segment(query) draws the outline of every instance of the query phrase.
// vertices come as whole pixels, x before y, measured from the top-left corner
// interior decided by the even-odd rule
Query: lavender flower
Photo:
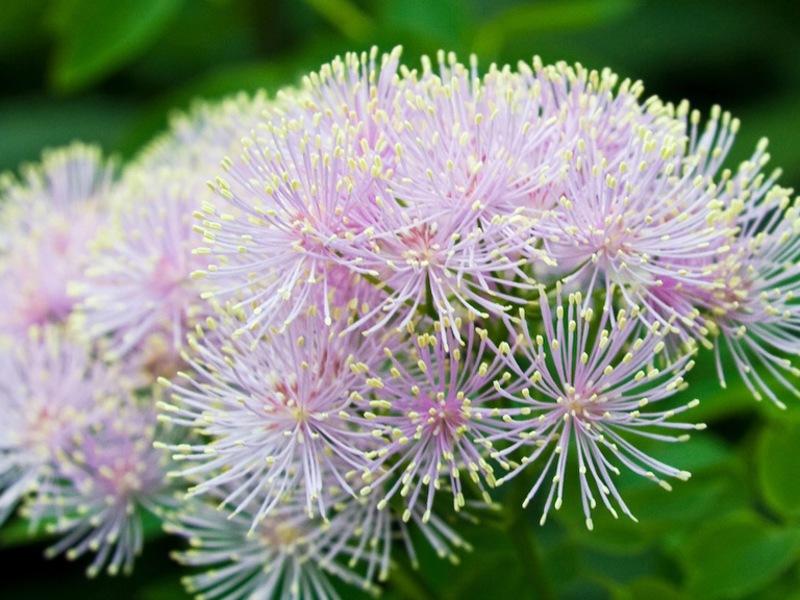
[[[410,321],[419,306],[453,325],[458,314],[500,314],[533,287],[529,265],[535,261],[550,262],[531,230],[530,198],[540,193],[557,173],[553,167],[559,163],[563,132],[556,126],[557,114],[550,95],[542,96],[542,82],[535,78],[527,79],[507,69],[491,68],[487,75],[479,79],[474,61],[469,69],[442,52],[439,57],[439,74],[434,73],[429,61],[424,59],[422,75],[410,72],[403,99],[408,108],[394,127],[387,129],[388,140],[394,149],[393,175],[388,182],[389,196],[379,203],[380,213],[370,227],[369,245],[354,249],[365,265],[374,271],[388,295],[373,311],[384,316],[369,329],[375,332],[396,316],[400,328]]]
[[[135,349],[146,356],[158,344],[158,358],[167,364],[177,364],[178,352],[197,313],[201,311],[198,285],[189,275],[205,261],[191,252],[201,238],[194,233],[191,213],[195,205],[193,179],[197,177],[189,172],[164,169],[153,172],[137,170],[127,172],[115,198],[112,228],[100,235],[94,244],[92,262],[82,278],[71,286],[71,293],[80,300],[80,313],[75,323],[93,339],[110,336],[110,357],[123,357]]]
[[[800,371],[788,358],[800,354],[800,317],[798,313],[798,258],[800,254],[798,200],[791,200],[792,190],[773,185],[779,171],[766,178],[760,171],[768,160],[765,139],[759,145],[753,157],[742,165],[734,176],[726,182],[721,198],[738,233],[720,255],[715,274],[720,285],[713,294],[705,298],[703,305],[709,312],[709,328],[714,333],[718,372],[721,383],[725,385],[720,352],[720,345],[728,346],[737,371],[756,399],[760,400],[765,395],[779,406],[785,407],[764,375],[769,374],[778,384],[797,396],[797,385],[787,379],[786,374],[798,377]]]
[[[199,103],[189,114],[175,117],[169,132],[156,140],[126,170],[114,197],[112,227],[95,241],[91,264],[82,279],[71,286],[71,293],[81,301],[79,324],[93,339],[110,335],[112,355],[123,356],[134,350],[145,369],[157,375],[172,375],[180,364],[179,353],[187,332],[202,315],[204,304],[200,302],[201,284],[189,277],[193,272],[208,266],[207,258],[194,251],[203,239],[194,230],[193,213],[198,213],[201,206],[213,206],[216,199],[206,181],[230,151],[238,144],[243,132],[255,126],[269,102],[262,93],[251,98],[241,95],[212,105]]]
[[[615,162],[610,162],[592,135],[586,130],[570,160],[570,168],[558,206],[548,212],[536,228],[547,243],[547,249],[572,279],[580,281],[588,299],[596,289],[607,290],[605,297],[610,304],[618,289],[626,306],[652,309],[647,314],[673,329],[675,319],[692,330],[697,312],[696,305],[671,302],[672,298],[659,288],[694,290],[695,295],[710,294],[715,288],[713,273],[709,266],[726,246],[733,229],[722,226],[722,206],[714,200],[715,189],[711,181],[719,166],[718,156],[728,150],[730,134],[715,136],[720,114],[715,112],[702,139],[673,137],[657,130],[639,129],[624,151],[618,148]],[[674,108],[664,104],[659,111],[662,117],[669,118]],[[723,121],[734,132],[739,125],[726,114]],[[681,105],[678,110],[680,118],[688,115],[688,105]],[[696,112],[691,116],[694,123],[699,119]],[[706,162],[708,153],[716,158]]]
[[[455,511],[466,504],[462,476],[466,472],[486,503],[492,502],[484,483],[491,488],[495,485],[494,469],[486,459],[493,447],[486,438],[505,436],[514,411],[498,407],[500,385],[507,385],[506,394],[512,394],[520,388],[504,371],[505,363],[487,341],[487,332],[470,322],[459,321],[454,326],[463,336],[464,344],[462,348],[453,338],[445,346],[437,321],[431,331],[415,334],[412,328],[407,344],[399,344],[394,351],[389,346],[383,349],[390,363],[386,369],[368,371],[367,384],[375,390],[365,398],[358,398],[370,425],[372,435],[378,437],[378,447],[368,455],[375,460],[361,476],[367,484],[361,494],[371,493],[376,484],[391,480],[381,487],[384,496],[378,507],[383,507],[399,491],[406,508],[403,518],[408,520],[416,506],[424,506],[423,521],[429,518],[442,480],[448,481]]]
[[[30,326],[51,323],[64,323],[73,311],[75,301],[68,293],[69,282],[78,277],[87,265],[87,244],[104,222],[104,204],[111,185],[112,165],[104,161],[98,148],[75,143],[68,147],[44,153],[41,163],[24,169],[21,182],[10,180],[2,191],[3,205],[0,215],[0,228],[4,233],[3,249],[0,255],[0,287],[4,294],[4,304],[0,314],[0,332],[24,339]]]
[[[639,450],[628,438],[636,436],[668,442],[683,441],[689,436],[654,432],[653,428],[687,430],[702,429],[706,426],[671,421],[672,417],[696,405],[696,399],[680,407],[651,410],[644,408],[666,399],[686,386],[683,376],[693,365],[690,351],[659,369],[655,361],[666,345],[658,321],[643,331],[635,309],[619,312],[613,321],[608,311],[601,311],[597,322],[593,309],[586,306],[579,292],[570,294],[565,307],[560,289],[556,293],[555,315],[544,289],[540,294],[543,334],[532,333],[524,312],[520,314],[522,327],[518,349],[521,361],[509,360],[509,368],[528,385],[519,396],[513,396],[500,389],[500,393],[521,408],[513,436],[505,437],[512,444],[496,453],[497,458],[509,459],[509,471],[499,482],[506,481],[540,459],[545,461],[541,473],[524,501],[525,506],[549,479],[550,485],[542,516],[543,524],[551,506],[561,507],[568,459],[571,450],[577,455],[582,503],[588,529],[593,527],[590,511],[596,506],[595,489],[607,509],[616,517],[615,503],[627,516],[634,517],[616,488],[613,477],[620,473],[619,464],[669,490],[670,485],[661,475],[686,480],[690,474],[667,465]],[[533,446],[533,450],[518,462],[511,458],[519,446]]]
[[[86,572],[91,578],[105,568],[110,575],[132,572],[135,557],[143,550],[142,510],[160,514],[177,502],[167,483],[164,453],[152,448],[156,433],[156,417],[154,408],[138,405],[136,400],[121,401],[117,398],[102,399],[101,413],[91,427],[83,430],[60,449],[54,463],[55,477],[42,487],[38,496],[28,509],[29,516],[36,523],[44,521],[48,532],[64,536],[46,552],[50,557],[63,553],[71,560],[90,552],[96,554]],[[169,436],[162,430],[157,437],[164,439]]]
[[[251,95],[241,93],[215,102],[195,101],[189,112],[172,115],[169,129],[146,146],[128,167],[132,169],[154,172],[164,168],[180,171],[191,171],[193,175],[192,187],[209,201],[213,201],[213,195],[206,183],[218,169],[224,157],[239,150],[241,138],[254,129],[262,121],[264,112],[273,106],[263,91]]]
[[[263,519],[303,483],[307,513],[327,516],[323,474],[329,471],[339,487],[352,492],[346,473],[365,469],[366,461],[364,453],[369,437],[363,430],[363,421],[353,409],[353,398],[369,389],[360,374],[370,366],[356,361],[355,355],[380,356],[373,341],[355,332],[344,333],[341,321],[326,329],[317,317],[296,318],[283,332],[260,338],[247,332],[233,339],[232,333],[241,327],[241,320],[223,313],[218,321],[210,321],[208,331],[189,340],[193,354],[186,357],[194,371],[183,376],[184,382],[161,382],[172,389],[173,403],[162,403],[164,418],[179,426],[197,429],[207,441],[170,447],[178,460],[196,463],[181,470],[182,475],[197,481],[190,494],[203,494],[224,486],[229,492],[222,502],[236,512],[248,509],[259,519]]]
[[[166,529],[188,539],[192,549],[173,555],[181,564],[209,569],[204,573],[185,577],[184,582],[189,591],[210,599],[270,598],[320,600],[333,600],[341,598],[329,580],[333,577],[377,595],[380,590],[375,581],[383,581],[389,576],[392,547],[397,536],[414,559],[415,553],[408,526],[388,510],[379,510],[374,499],[356,499],[338,494],[328,500],[337,507],[328,521],[308,518],[299,494],[281,503],[266,518],[260,519],[249,509],[229,517],[196,499],[174,516]],[[416,509],[411,521],[422,530],[423,536],[441,556],[448,556],[455,560],[453,547],[468,547],[454,531],[435,515],[428,524],[422,521]]]
[[[379,74],[371,56],[348,55],[345,62],[336,61],[308,80],[304,92],[282,94],[280,105],[265,113],[264,123],[244,140],[244,149],[239,159],[225,160],[226,178],[217,178],[218,193],[229,202],[233,214],[227,214],[206,204],[201,229],[209,245],[197,251],[212,256],[217,261],[196,275],[209,277],[209,289],[203,296],[223,298],[248,311],[246,325],[261,334],[276,324],[269,319],[289,306],[285,324],[309,308],[318,309],[330,323],[332,308],[327,298],[344,268],[354,274],[378,275],[359,264],[362,260],[354,249],[368,243],[385,187],[384,180],[391,176],[391,166],[383,163],[388,146],[382,129],[387,118],[383,106],[396,94],[393,75],[397,65],[397,54],[385,57]],[[312,297],[322,301],[319,307],[309,305]]]
[[[98,405],[105,396],[114,392],[120,375],[117,369],[106,367],[94,361],[88,348],[67,338],[63,329],[50,326],[43,329],[32,328],[27,339],[16,341],[12,348],[5,344],[0,349],[0,411],[4,417],[0,421],[0,525],[23,497],[42,488],[54,475],[54,461],[69,445],[74,437],[82,435],[97,419]]]

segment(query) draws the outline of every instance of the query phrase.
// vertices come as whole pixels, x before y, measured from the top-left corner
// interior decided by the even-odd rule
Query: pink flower
[[[5,344],[0,349],[0,411],[3,416],[0,420],[0,525],[15,508],[19,500],[31,492],[37,493],[54,475],[54,461],[70,444],[73,437],[81,435],[97,421],[100,400],[116,392],[121,378],[118,369],[105,367],[93,359],[89,348],[66,337],[63,328],[51,327],[29,329],[28,339],[18,339],[12,348]]]
[[[638,436],[668,442],[682,441],[689,436],[655,432],[656,428],[685,430],[702,429],[706,426],[671,421],[672,417],[697,404],[696,400],[677,408],[647,408],[668,398],[686,386],[683,376],[693,365],[690,351],[658,368],[656,360],[666,345],[658,321],[645,330],[637,317],[637,310],[621,311],[613,319],[605,309],[597,317],[591,307],[587,307],[579,293],[570,294],[566,306],[558,289],[554,314],[544,289],[540,296],[543,332],[533,333],[524,313],[519,316],[522,325],[517,351],[519,358],[508,363],[514,374],[527,385],[518,396],[499,391],[521,409],[514,425],[515,443],[499,451],[499,457],[510,460],[519,446],[534,448],[516,464],[509,462],[510,470],[499,482],[506,481],[530,465],[544,461],[541,473],[524,502],[524,506],[549,482],[542,518],[543,523],[551,506],[561,507],[569,453],[577,454],[581,498],[587,526],[592,529],[591,511],[596,505],[596,495],[616,517],[615,503],[625,514],[634,518],[613,482],[620,465],[669,489],[669,483],[662,476],[686,480],[690,474],[663,463],[639,450],[630,439]]]
[[[64,553],[70,560],[91,552],[95,555],[87,570],[88,576],[95,576],[105,567],[110,575],[131,572],[136,556],[141,552],[144,538],[142,519],[142,510],[157,514],[177,505],[174,493],[167,485],[165,455],[152,447],[156,432],[155,412],[152,408],[140,406],[132,398],[102,400],[96,422],[86,427],[58,452],[54,465],[55,477],[42,487],[34,503],[28,509],[33,522],[46,521],[48,533],[64,535],[61,539],[48,549],[48,557]],[[159,436],[162,440],[166,434],[163,430]]]
[[[0,288],[3,292],[4,302],[0,315],[0,332],[24,339],[30,326],[65,322],[74,310],[75,300],[67,293],[70,282],[80,276],[88,264],[87,243],[105,223],[105,202],[111,185],[112,165],[103,160],[99,148],[74,144],[68,147],[44,153],[42,162],[25,170],[21,181],[12,183],[3,191],[2,222],[1,227],[7,240],[0,256]]]
[[[391,510],[378,510],[374,498],[358,499],[334,495],[327,501],[337,506],[328,521],[309,517],[301,500],[304,493],[300,493],[282,502],[266,517],[259,519],[251,509],[229,516],[194,498],[167,526],[168,531],[186,537],[192,545],[190,549],[173,555],[183,565],[207,568],[206,572],[183,578],[187,589],[204,597],[231,600],[246,598],[268,598],[316,600],[336,600],[341,597],[330,581],[335,578],[373,593],[381,591],[375,581],[384,581],[390,573],[393,546],[398,535],[416,563],[414,545],[407,523],[398,522]],[[459,536],[439,518],[434,515],[428,523],[423,523],[416,508],[411,519],[439,555],[453,557],[453,548],[467,546]],[[216,492],[217,499],[225,496],[225,489]]]
[[[201,226],[208,245],[197,252],[210,255],[214,263],[197,275],[209,277],[205,295],[247,310],[246,326],[262,334],[272,326],[282,326],[309,309],[318,310],[329,323],[332,309],[327,296],[342,276],[342,267],[356,275],[378,275],[362,265],[356,249],[368,243],[385,191],[385,179],[392,175],[388,157],[393,154],[382,130],[388,117],[385,111],[399,93],[394,74],[397,67],[397,52],[384,58],[380,68],[375,66],[375,55],[348,55],[345,61],[337,60],[306,80],[306,89],[298,94],[283,93],[260,127],[244,137],[242,155],[225,161],[226,177],[216,179],[217,192],[227,201],[229,213],[207,205]],[[284,315],[284,324],[272,321],[276,313]],[[311,297],[321,302],[311,305]]]
[[[773,185],[779,171],[766,178],[760,171],[767,162],[766,141],[762,141],[752,158],[743,164],[727,184],[720,200],[728,206],[731,222],[737,227],[737,235],[719,256],[716,274],[720,286],[702,304],[709,312],[709,329],[714,333],[718,374],[724,387],[725,382],[719,348],[724,345],[730,350],[736,370],[758,401],[765,395],[779,406],[784,407],[775,390],[776,384],[797,396],[797,385],[787,378],[787,374],[797,378],[800,371],[789,358],[800,354],[800,309],[799,298],[800,219],[798,215],[798,200],[791,200],[792,190]]]
[[[187,331],[196,320],[197,313],[202,311],[199,284],[189,276],[195,269],[207,263],[192,252],[201,239],[193,230],[192,212],[195,206],[196,175],[191,172],[167,169],[148,171],[135,169],[126,173],[117,190],[114,200],[111,228],[101,234],[94,243],[92,260],[83,277],[71,285],[71,293],[80,300],[77,325],[93,339],[110,337],[110,358],[126,356],[135,348],[139,354],[145,354],[162,339],[162,359],[175,364]]]
[[[462,323],[459,319],[455,326],[463,337],[463,346],[459,345],[451,334],[438,331],[438,321],[430,332],[410,333],[408,340],[394,348],[383,348],[389,363],[385,368],[368,370],[366,383],[375,391],[358,400],[367,420],[365,425],[377,439],[377,447],[367,455],[375,461],[366,467],[361,477],[367,483],[361,494],[373,493],[377,484],[381,484],[381,508],[399,491],[406,509],[403,518],[409,519],[415,506],[424,507],[423,521],[430,517],[441,480],[447,482],[455,510],[463,508],[466,503],[461,476],[467,475],[481,492],[485,502],[492,502],[485,486],[495,487],[495,472],[487,458],[494,451],[486,439],[505,436],[512,416],[518,412],[498,407],[500,385],[508,386],[507,394],[512,394],[520,388],[504,372],[505,364],[499,355],[491,350],[486,333],[470,321]],[[443,335],[451,338],[447,346],[441,339]]]
[[[328,329],[315,317],[296,318],[283,332],[264,337],[245,333],[230,337],[242,324],[236,317],[224,314],[200,337],[191,337],[190,344],[193,354],[187,357],[194,372],[175,382],[161,381],[172,389],[172,403],[162,405],[164,417],[180,427],[196,428],[206,441],[170,446],[177,460],[191,462],[180,473],[196,482],[191,491],[192,495],[211,493],[222,486],[230,491],[222,502],[236,512],[251,510],[257,520],[267,516],[303,483],[306,512],[326,516],[331,508],[325,504],[324,475],[328,471],[339,487],[353,493],[346,473],[366,469],[365,451],[371,438],[363,430],[363,420],[354,409],[353,398],[368,390],[361,374],[380,355],[372,341],[355,332],[342,333],[345,325],[340,319]],[[356,362],[359,355],[365,355],[367,363]]]
[[[734,229],[725,226],[721,204],[716,199],[716,187],[712,180],[720,166],[719,155],[727,152],[731,133],[739,125],[723,114],[723,132],[716,137],[720,113],[715,111],[704,135],[697,140],[696,133],[675,137],[660,129],[635,131],[626,148],[617,148],[613,163],[604,153],[602,145],[587,126],[573,154],[558,205],[544,215],[537,228],[549,251],[559,264],[559,270],[583,289],[588,301],[596,290],[602,290],[610,304],[618,289],[624,301],[622,307],[640,307],[647,320],[656,319],[673,330],[682,325],[688,332],[684,336],[708,333],[696,321],[699,299],[713,292],[717,285],[712,266],[719,252],[726,247]],[[659,107],[656,113],[667,119],[673,109],[668,105]],[[685,119],[689,107],[679,107],[679,115]],[[698,117],[693,113],[692,122],[696,125]]]

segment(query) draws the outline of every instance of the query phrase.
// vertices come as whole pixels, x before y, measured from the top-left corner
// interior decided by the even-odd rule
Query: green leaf
[[[576,30],[593,26],[603,22],[619,18],[629,13],[637,4],[632,0],[568,0],[531,3],[524,4],[507,9],[477,29],[472,49],[480,56],[494,56],[507,39],[515,36]]]
[[[391,31],[403,36],[403,45],[407,48],[410,39],[419,39],[436,47],[456,51],[463,43],[471,15],[463,3],[452,0],[440,0],[433,2],[426,0],[387,0],[383,5],[380,24],[383,31]],[[418,58],[409,52],[410,62],[415,62]]]
[[[51,76],[52,82],[59,90],[71,92],[86,87],[134,58],[151,44],[180,9],[184,0],[130,0],[120,1],[74,0],[58,0],[49,18],[56,35],[56,47]]]
[[[4,0],[0,22],[0,56],[18,58],[21,52],[30,52],[43,43],[40,24],[41,14],[45,7],[47,0]]]
[[[781,168],[784,174],[779,181],[784,185],[794,185],[800,182],[800,155],[797,151],[797,133],[800,128],[800,94],[795,91],[779,96],[766,97],[763,101],[737,113],[742,125],[731,153],[731,163],[749,158],[761,136],[768,136],[770,144],[768,150],[772,159],[764,169],[767,173],[776,168]],[[789,404],[792,400],[791,394],[786,394],[784,400]],[[779,386],[774,389],[783,391]]]
[[[374,24],[369,16],[362,12],[358,5],[348,0],[306,0],[317,12],[335,27],[346,37],[353,41],[360,42],[367,41],[375,29]]]
[[[105,97],[87,97],[57,102],[41,96],[25,96],[17,99],[0,102],[0,130],[3,134],[0,144],[0,170],[16,170],[21,162],[40,160],[42,148],[65,145],[77,139],[90,143],[99,143],[107,153],[117,150],[125,130],[132,123],[137,107],[131,103]]]
[[[621,586],[613,590],[612,600],[635,600],[646,598],[649,600],[685,600],[686,596],[674,588],[670,583],[654,577],[646,577],[637,580],[625,586]]]
[[[7,548],[31,543],[42,540],[42,536],[37,536],[31,532],[28,522],[20,518],[7,522],[0,530],[0,548]]]
[[[800,425],[794,424],[779,427],[777,423],[762,432],[758,442],[756,458],[758,470],[758,480],[761,492],[766,503],[777,512],[786,517],[800,517],[800,478],[797,473],[797,457],[800,452]]]
[[[767,523],[753,513],[739,513],[720,518],[702,527],[689,539],[682,552],[682,563],[687,576],[688,587],[697,598],[737,598],[763,588],[791,564],[800,548],[800,531],[781,529]]]

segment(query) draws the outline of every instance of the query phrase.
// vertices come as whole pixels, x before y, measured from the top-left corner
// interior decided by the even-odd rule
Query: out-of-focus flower
[[[3,204],[0,214],[0,229],[3,233],[2,251],[0,255],[0,287],[3,291],[3,306],[0,312],[0,332],[26,338],[29,326],[65,322],[72,312],[76,301],[68,293],[69,282],[80,276],[89,263],[87,243],[105,223],[104,213],[112,179],[112,164],[104,161],[98,148],[77,143],[68,147],[43,153],[41,164],[33,165],[24,170],[21,181],[11,181],[0,194]]]
[[[120,376],[118,369],[108,367],[96,361],[86,346],[67,339],[62,328],[52,326],[42,329],[32,328],[27,339],[17,339],[13,346],[4,343],[0,349],[0,471],[0,525],[14,509],[20,499],[30,492],[37,492],[55,476],[54,460],[68,448],[75,436],[79,437],[96,422],[100,405],[108,395],[117,393]]]
[[[155,407],[141,405],[134,399],[105,399],[93,425],[83,430],[58,451],[54,464],[54,477],[41,488],[38,496],[26,510],[34,522],[44,522],[49,533],[64,536],[48,550],[48,557],[63,553],[71,560],[88,553],[95,553],[87,572],[92,577],[105,568],[109,574],[131,573],[136,556],[141,552],[143,541],[142,511],[146,510],[158,515],[177,504],[175,494],[167,482],[167,457],[153,446],[157,428]],[[164,439],[170,436],[162,431],[157,437]]]
[[[657,320],[648,328],[641,327],[636,309],[619,312],[614,319],[604,310],[597,316],[577,292],[569,295],[566,307],[559,288],[554,313],[544,290],[540,294],[543,334],[533,334],[523,312],[518,350],[521,361],[508,360],[513,373],[527,384],[520,396],[507,395],[501,387],[499,392],[524,409],[514,423],[517,442],[497,452],[498,458],[508,458],[520,446],[533,446],[533,450],[519,462],[509,464],[509,472],[498,481],[506,481],[530,465],[545,460],[540,474],[525,500],[526,506],[543,485],[550,483],[542,518],[543,523],[551,506],[560,509],[567,473],[567,459],[572,451],[577,455],[581,498],[587,526],[592,529],[591,511],[596,505],[595,490],[609,511],[616,516],[615,503],[629,516],[634,518],[613,482],[620,465],[669,489],[670,485],[662,476],[686,480],[690,474],[665,464],[639,450],[630,438],[640,437],[669,442],[684,441],[688,436],[656,432],[660,428],[666,430],[696,430],[706,426],[672,421],[674,416],[696,405],[696,399],[683,406],[655,409],[647,408],[665,400],[686,386],[683,376],[693,365],[690,351],[659,368],[655,361],[666,346]]]
[[[135,348],[146,355],[161,338],[164,342],[161,360],[173,364],[177,362],[178,353],[200,307],[200,292],[196,281],[190,278],[191,272],[204,264],[203,258],[192,253],[201,238],[193,230],[192,213],[196,205],[192,180],[197,175],[186,171],[160,169],[153,171],[135,170],[126,174],[116,193],[111,227],[94,240],[92,261],[79,281],[73,283],[69,292],[80,301],[76,325],[92,339],[109,338],[110,357],[123,357]]]
[[[194,251],[203,240],[195,230],[195,216],[218,200],[207,184],[226,157],[237,150],[241,138],[262,120],[261,114],[269,104],[263,93],[250,97],[243,94],[214,105],[199,103],[190,113],[174,117],[169,131],[154,142],[128,167],[114,197],[111,227],[94,240],[92,256],[84,277],[71,286],[71,294],[80,300],[79,326],[93,338],[111,336],[111,356],[123,356],[134,350],[144,369],[157,376],[173,374],[180,363],[179,351],[205,303],[200,302],[200,283],[190,278],[193,272],[208,266],[208,258]]]
[[[184,582],[189,591],[210,599],[236,600],[246,598],[293,600],[333,600],[341,598],[331,582],[331,576],[375,594],[381,590],[376,584],[390,575],[393,543],[399,539],[416,565],[416,556],[408,523],[399,520],[391,509],[378,510],[375,497],[355,499],[340,492],[327,500],[335,508],[327,521],[307,516],[301,493],[281,502],[265,519],[248,510],[230,516],[195,498],[169,519],[167,530],[187,538],[192,548],[174,555],[181,564],[209,569],[204,573],[185,577]],[[419,510],[415,507],[411,520],[438,555],[456,560],[453,548],[468,548],[467,544],[435,514],[427,523],[422,521]],[[221,489],[216,492],[221,498],[225,492]]]
[[[178,172],[189,171],[193,174],[193,189],[207,199],[212,199],[213,195],[207,183],[219,169],[224,157],[240,153],[241,139],[255,130],[263,119],[263,113],[274,105],[263,91],[252,95],[241,93],[217,102],[196,101],[188,112],[173,114],[169,129],[146,146],[127,168],[132,170],[156,171],[160,169],[174,169]]]

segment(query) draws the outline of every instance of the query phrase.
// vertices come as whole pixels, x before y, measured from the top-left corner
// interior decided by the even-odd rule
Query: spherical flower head
[[[163,453],[153,447],[154,438],[165,439],[170,433],[158,430],[154,407],[141,405],[134,399],[118,398],[103,399],[101,414],[94,424],[74,437],[66,447],[60,450],[54,465],[55,477],[42,488],[38,497],[27,509],[32,521],[45,522],[48,533],[64,536],[47,551],[49,557],[64,553],[70,561],[88,553],[95,554],[87,570],[88,576],[94,576],[104,569],[110,574],[130,573],[143,545],[143,510],[159,515],[177,504],[176,497],[167,480],[167,460]]]
[[[133,168],[124,174],[115,194],[110,227],[94,241],[91,263],[79,281],[73,283],[70,291],[80,302],[76,325],[92,339],[108,338],[110,358],[126,356],[141,359],[147,369],[159,363],[175,365],[187,331],[192,327],[205,307],[200,299],[201,287],[190,275],[208,262],[192,252],[201,238],[193,229],[194,194],[196,173],[168,168],[148,170]]]
[[[317,316],[297,318],[281,333],[276,331],[267,336],[256,336],[246,330],[235,335],[243,323],[233,315],[223,314],[199,335],[191,337],[187,360],[193,370],[174,382],[163,381],[172,391],[172,403],[162,403],[165,418],[179,426],[198,430],[206,441],[169,447],[177,460],[191,463],[179,472],[197,483],[191,490],[192,495],[205,494],[224,486],[230,491],[223,503],[231,513],[250,509],[258,519],[269,516],[284,496],[293,494],[303,482],[305,508],[309,514],[326,516],[330,507],[325,504],[325,472],[331,472],[339,487],[354,494],[345,474],[353,470],[363,470],[366,464],[365,451],[370,436],[363,431],[362,419],[353,409],[353,400],[368,389],[360,373],[381,356],[374,340],[346,330],[346,322],[326,327]],[[354,356],[367,355],[367,363],[358,363]]]
[[[495,485],[494,469],[487,459],[493,448],[486,438],[503,438],[515,413],[498,406],[500,388],[505,385],[509,395],[519,388],[504,371],[506,364],[487,339],[487,332],[477,327],[473,321],[455,323],[461,335],[462,345],[448,332],[449,344],[443,342],[438,322],[428,331],[417,333],[412,327],[406,342],[395,349],[383,348],[389,364],[368,372],[367,383],[374,391],[359,401],[378,445],[369,455],[374,461],[361,476],[367,485],[362,489],[361,494],[375,493],[374,487],[384,495],[378,506],[385,506],[398,491],[406,508],[403,518],[408,520],[417,506],[423,513],[423,521],[430,517],[436,496],[444,482],[448,486],[455,511],[466,505],[465,484],[472,484],[481,493],[483,502],[491,503],[487,488]],[[468,475],[469,482],[462,480],[463,475]]]
[[[94,360],[89,348],[68,338],[63,328],[51,326],[42,329],[32,328],[27,339],[16,341],[13,346],[4,342],[0,348],[0,411],[4,417],[0,421],[0,525],[14,509],[20,499],[30,492],[35,492],[54,476],[54,463],[56,456],[67,448],[74,436],[79,435],[96,421],[100,399],[117,389],[118,369],[103,366]]]
[[[517,351],[519,359],[509,360],[509,368],[528,385],[520,395],[508,395],[501,388],[500,392],[521,409],[514,422],[516,443],[498,452],[500,458],[507,458],[509,471],[500,481],[508,480],[531,464],[545,461],[541,473],[524,501],[525,506],[546,483],[550,483],[542,517],[543,523],[551,506],[561,507],[569,454],[577,455],[581,499],[588,528],[592,528],[591,510],[596,506],[596,492],[604,505],[616,516],[615,503],[628,516],[634,518],[613,482],[620,465],[669,489],[670,485],[662,476],[686,480],[690,474],[663,463],[639,450],[631,439],[637,436],[669,442],[684,441],[688,436],[675,436],[657,431],[701,429],[705,426],[672,421],[672,417],[697,404],[696,400],[682,406],[653,410],[646,408],[664,400],[686,387],[683,376],[693,365],[690,351],[660,367],[655,362],[666,346],[658,322],[644,329],[635,309],[612,316],[607,310],[595,315],[593,308],[585,304],[579,293],[570,294],[565,304],[560,288],[556,292],[554,312],[545,290],[540,295],[542,333],[534,333],[523,312],[520,316],[521,329]],[[534,448],[519,461],[512,456],[521,444]]]
[[[5,240],[0,260],[0,286],[4,293],[4,306],[0,314],[0,332],[22,338],[26,337],[28,327],[50,323],[64,323],[73,311],[75,300],[68,293],[69,282],[78,277],[87,265],[87,243],[104,224],[104,204],[111,185],[112,166],[102,158],[98,148],[75,144],[65,148],[44,153],[41,163],[26,168],[20,181],[11,183],[2,193],[4,200],[0,218]]]

